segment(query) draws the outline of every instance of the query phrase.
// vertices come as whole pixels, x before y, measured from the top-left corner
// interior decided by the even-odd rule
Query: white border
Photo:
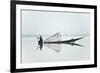
[[[78,8],[62,7],[58,7],[44,6],[39,6],[31,5],[33,6],[29,5],[16,5],[16,69],[31,68],[47,67],[60,66],[66,66],[77,65],[81,65],[94,64],[94,9],[90,9]],[[90,13],[90,60],[84,61],[70,61],[64,62],[66,61],[60,62],[55,62],[41,63],[37,63],[23,64],[20,63],[20,56],[21,58],[20,49],[20,45],[21,47],[20,43],[21,45],[20,40],[21,40],[20,37],[21,36],[20,33],[21,29],[20,31],[20,24],[21,26],[20,21],[21,23],[20,19],[21,21],[20,16],[20,11],[21,9],[25,9],[38,10],[50,10],[54,11],[52,10],[57,11],[64,11],[79,12],[84,12],[88,13],[86,12]]]

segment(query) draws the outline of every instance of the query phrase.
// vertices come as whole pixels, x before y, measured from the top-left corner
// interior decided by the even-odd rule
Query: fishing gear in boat
[[[43,41],[43,37],[40,35],[38,38],[38,45],[40,50],[42,50],[43,46],[43,45],[47,47],[52,49],[57,52],[60,52],[61,48],[61,44],[68,44],[74,46],[82,46],[84,45],[76,44],[75,41],[77,41],[84,38],[84,37],[74,39],[66,40],[62,40],[61,38],[61,34],[59,32],[55,34],[44,40]]]

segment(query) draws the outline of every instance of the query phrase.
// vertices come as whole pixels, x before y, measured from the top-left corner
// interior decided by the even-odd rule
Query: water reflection
[[[59,36],[56,36],[50,39],[51,36],[50,35],[48,36],[41,35],[43,39],[43,45],[40,51],[40,46],[39,46],[39,42],[38,41],[39,41],[39,36],[34,36],[34,37],[33,36],[29,36],[27,35],[27,36],[22,37],[22,51],[21,54],[22,54],[22,63],[33,63],[33,62],[36,62],[37,63],[37,62],[72,61],[72,60],[75,61],[75,60],[89,60],[90,59],[90,37],[89,36],[84,36],[83,34],[82,36],[63,36],[62,37],[59,35]],[[65,44],[64,42],[63,44],[59,44],[59,43],[57,43],[57,41],[68,41],[68,40],[72,40],[72,37],[74,39],[80,38],[80,40],[78,40],[74,42],[70,42],[70,43],[68,42]],[[56,44],[54,43],[52,44],[52,42],[56,41]],[[47,42],[47,43],[44,43],[44,42]],[[51,42],[50,44],[49,42]],[[49,41],[49,42],[46,41]],[[59,50],[59,53],[58,53]],[[37,50],[37,49],[39,49]],[[48,37],[49,37],[49,38]],[[37,38],[38,38],[38,39]],[[82,38],[82,39],[81,39]],[[48,43],[49,43],[49,44]],[[38,46],[38,47],[37,47]],[[85,46],[85,47],[84,47]]]

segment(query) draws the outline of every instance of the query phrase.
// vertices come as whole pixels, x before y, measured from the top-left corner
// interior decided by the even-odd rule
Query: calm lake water
[[[74,46],[66,44],[61,44],[61,51],[59,53],[53,50],[51,49],[53,48],[49,48],[45,46],[43,46],[42,50],[37,49],[38,43],[37,37],[23,37],[22,40],[22,54],[21,52],[22,56],[22,63],[30,63],[47,62],[62,61],[74,61],[85,60],[89,60],[90,58],[90,40],[89,36],[87,36],[82,39],[75,42],[76,43],[84,46]],[[67,40],[74,38],[79,38],[83,36],[70,36],[66,37],[68,36],[64,36],[63,35],[62,40],[66,40],[69,39]],[[43,37],[45,40],[48,36],[45,37],[44,35]]]

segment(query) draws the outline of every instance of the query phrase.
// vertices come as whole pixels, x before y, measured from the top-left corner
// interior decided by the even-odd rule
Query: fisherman
[[[43,40],[41,35],[40,38],[38,42],[38,45],[40,45],[40,49],[41,51],[43,44]]]

